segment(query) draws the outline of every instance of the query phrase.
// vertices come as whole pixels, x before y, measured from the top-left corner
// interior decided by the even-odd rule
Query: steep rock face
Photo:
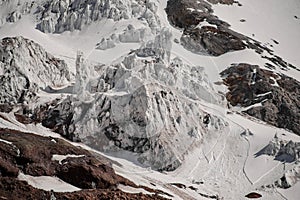
[[[0,129],[0,196],[4,199],[96,199],[123,199],[127,197],[130,199],[165,199],[157,195],[161,192],[145,187],[140,187],[154,193],[154,195],[136,194],[130,194],[117,189],[118,184],[126,185],[131,187],[138,188],[134,183],[116,174],[110,165],[109,161],[99,155],[95,156],[86,150],[74,146],[63,140],[49,137],[44,137],[28,133],[6,129]],[[47,191],[33,187],[29,181],[20,181],[21,173],[25,176],[31,175],[32,178],[41,176],[56,177],[70,184],[79,188],[79,190],[71,193],[67,192]]]
[[[36,11],[41,21],[36,27],[43,32],[48,33],[60,33],[65,31],[69,31],[80,30],[87,24],[89,24],[94,21],[98,21],[105,18],[112,19],[115,21],[123,19],[138,18],[146,22],[154,32],[159,26],[159,21],[155,13],[157,8],[154,3],[147,2],[140,0],[131,1],[127,0],[126,1],[116,0],[111,1],[103,0],[94,0],[90,1],[76,0],[57,0],[53,1],[47,1]]]
[[[299,135],[300,125],[300,83],[296,80],[286,76],[273,73],[272,71],[264,70],[255,65],[243,64],[239,64],[230,67],[221,73],[223,77],[224,84],[228,86],[229,91],[226,95],[227,100],[234,106],[239,105],[245,107],[251,106],[245,112],[250,115],[267,122],[278,127],[290,129],[295,133]]]
[[[56,132],[60,134],[66,138],[72,140],[70,141],[75,141],[75,139],[73,133],[73,126],[71,125],[73,122],[74,108],[70,99],[71,98],[68,98],[62,102],[56,101],[51,102],[36,108],[34,112],[34,115],[31,116],[31,120],[34,122],[40,122],[44,126],[51,129]]]
[[[70,79],[69,71],[65,62],[52,56],[48,53],[39,45],[29,40],[22,37],[16,37],[12,38],[5,38],[0,41],[0,78],[1,84],[0,86],[1,90],[0,103],[19,103],[32,98],[39,87],[54,86],[60,86],[67,83]]]

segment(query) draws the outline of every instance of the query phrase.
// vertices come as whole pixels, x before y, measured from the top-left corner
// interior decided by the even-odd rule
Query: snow
[[[265,146],[274,136],[275,132],[286,139],[291,139],[295,141],[300,141],[299,136],[294,135],[284,130],[274,128],[261,122],[248,119],[238,114],[226,114],[222,112],[230,123],[230,130],[225,130],[221,133],[215,133],[208,135],[203,139],[204,143],[193,151],[188,153],[182,165],[175,172],[160,173],[147,168],[141,167],[125,158],[120,158],[99,152],[79,143],[73,143],[71,144],[99,153],[120,164],[113,164],[113,167],[117,173],[133,181],[137,184],[146,186],[162,190],[175,197],[171,199],[202,199],[196,192],[212,195],[218,194],[226,199],[232,199],[232,194],[241,199],[249,192],[255,190],[261,181],[261,177],[266,177],[270,180],[264,182],[272,183],[281,173],[275,172],[275,167],[284,165],[265,156],[256,158],[254,154]],[[72,191],[74,188],[62,182],[56,178],[46,177],[32,177],[24,175],[22,180],[26,179],[30,184],[36,187],[48,190],[61,191]],[[188,189],[180,189],[175,186],[170,185],[170,183],[180,183],[197,188],[198,192]],[[276,194],[260,191],[258,193],[263,193],[264,199],[283,199]],[[247,129],[254,135],[248,136],[246,141],[240,134]],[[71,155],[54,155],[53,159],[58,160],[62,160]],[[128,192],[139,192],[131,188],[122,188]],[[45,128],[41,127],[36,132],[40,134],[44,132]],[[212,104],[211,108],[205,108],[208,110],[213,110],[219,108]],[[284,196],[287,190],[280,191]],[[203,180],[204,184],[195,184]],[[297,188],[297,184],[288,191],[293,191],[292,188]],[[52,132],[52,137],[57,135]],[[155,188],[152,184],[156,184]],[[234,186],[235,190],[231,190]],[[240,123],[237,126],[236,122]]]
[[[56,177],[44,176],[32,176],[21,173],[19,173],[18,178],[18,180],[26,181],[28,184],[36,188],[41,189],[48,191],[54,190],[52,191],[56,192],[72,192],[81,190],[81,189],[74,186],[65,182],[60,179]]]
[[[69,155],[71,154],[65,155],[61,155],[54,154],[53,153],[52,158],[51,160],[60,162],[58,163],[61,164],[62,164],[62,161],[68,158],[80,158],[85,156],[83,155]]]
[[[128,186],[127,186],[120,184],[119,186],[118,184],[118,189],[119,189],[125,192],[130,193],[137,193],[150,194],[154,194],[152,193],[151,193],[141,188],[135,188]]]
[[[116,172],[140,185],[162,190],[174,196],[172,199],[202,199],[198,192],[211,195],[218,195],[226,199],[245,199],[245,195],[263,185],[270,184],[277,180],[288,170],[293,168],[295,164],[284,164],[269,156],[264,155],[256,157],[255,154],[265,147],[276,134],[283,139],[287,140],[300,141],[300,137],[285,130],[273,127],[253,118],[238,113],[243,110],[236,108],[233,113],[222,105],[218,105],[211,99],[208,103],[202,100],[194,100],[199,106],[194,110],[201,110],[212,113],[229,124],[223,131],[209,131],[201,138],[201,142],[191,150],[188,149],[183,157],[178,158],[182,163],[180,167],[172,172],[161,173],[141,166],[131,158],[135,155],[120,151],[122,158],[117,154],[104,154],[79,143],[71,143],[105,156],[118,163],[112,165]],[[300,32],[299,20],[294,20],[294,15],[300,16],[300,5],[298,0],[287,0],[283,3],[279,0],[254,0],[250,1],[238,0],[243,6],[226,6],[219,4],[213,6],[218,17],[232,24],[232,29],[252,37],[264,43],[270,48],[272,43],[275,52],[291,63],[300,66],[300,59],[298,55]],[[134,19],[120,21],[106,20],[95,22],[79,31],[67,32],[60,34],[45,34],[35,29],[33,17],[23,15],[22,19],[13,24],[6,24],[0,28],[0,38],[19,35],[32,39],[43,46],[49,52],[67,61],[69,69],[75,74],[76,70],[75,60],[78,48],[82,51],[90,63],[106,64],[117,63],[125,57],[133,49],[138,49],[141,44],[137,43],[118,43],[115,47],[104,51],[95,49],[102,38],[107,38],[113,33],[121,33],[129,23],[140,29],[144,25]],[[186,50],[179,44],[172,42],[171,60],[179,56],[183,62],[191,66],[201,66],[211,82],[221,81],[219,73],[234,63],[246,63],[264,66],[266,61],[253,51],[248,49],[229,53],[216,57],[194,54]],[[58,138],[62,137],[54,133],[38,124],[23,125],[15,119],[12,113],[0,113],[0,127],[23,131]],[[19,178],[38,188],[57,191],[76,191],[80,189],[66,183],[55,177],[34,177],[20,173]],[[259,190],[258,192],[263,194],[263,199],[297,199],[300,195],[300,182],[288,189],[277,189],[280,194]],[[158,13],[162,27],[167,27],[171,30],[173,39],[180,38],[182,31],[170,26],[164,10],[167,1],[152,1],[158,4]],[[53,94],[43,92],[39,93],[41,103],[67,94]],[[129,93],[124,91],[109,91],[105,95],[111,98],[120,98]],[[119,190],[136,193],[140,192],[147,193],[143,190],[120,185]],[[53,155],[52,159],[60,162],[69,157],[79,157],[83,155]],[[197,188],[197,192],[190,189],[180,189],[170,183],[180,183]],[[284,73],[300,80],[299,72],[291,70]],[[226,93],[227,87],[214,85],[217,90]],[[142,68],[138,67],[131,72],[137,76]],[[245,130],[249,130],[253,134],[241,135]],[[184,68],[179,73],[191,73]],[[12,144],[8,141],[0,139],[0,142]],[[135,86],[129,82],[129,90]],[[273,39],[279,41],[278,45],[274,44]],[[260,102],[250,107],[261,106]],[[161,68],[161,75],[167,75]],[[87,122],[88,126],[94,122],[91,120]],[[5,15],[4,11],[0,8],[1,15]],[[247,19],[242,24],[239,19]],[[120,118],[120,110],[116,114]],[[185,86],[184,81],[179,86]],[[183,95],[181,99],[188,98]],[[266,93],[258,96],[270,94]],[[167,79],[162,76],[164,81]],[[278,85],[275,79],[275,85]],[[56,142],[53,138],[51,141]]]
[[[215,25],[213,25],[207,22],[206,19],[204,21],[199,23],[196,27],[196,28],[200,28],[199,29],[204,26],[206,26],[213,27],[217,29],[217,26]]]
[[[299,48],[300,44],[300,30],[299,21],[293,16],[300,16],[300,4],[299,0],[287,0],[283,2],[282,0],[254,0],[250,1],[246,0],[238,0],[243,6],[239,6],[235,4],[232,6],[228,6],[220,4],[213,5],[214,13],[221,19],[229,23],[232,29],[255,39],[261,42],[275,51],[275,54],[282,56],[284,60],[291,63],[299,68],[300,66]],[[274,44],[273,40],[279,41],[279,44]],[[240,19],[245,19],[245,22],[240,22]],[[297,77],[300,78],[299,72]]]
[[[300,181],[298,181],[295,185],[287,189],[277,189],[277,191],[283,195],[286,199],[291,200],[298,200],[300,196],[300,189],[299,191],[300,185]]]
[[[10,142],[6,140],[0,139],[0,142],[6,143],[7,144],[12,145],[12,142]]]
[[[257,97],[262,97],[273,93],[270,91],[269,92],[263,93],[256,96]]]
[[[244,168],[247,175],[252,184],[257,185],[262,185],[268,183],[273,182],[281,177],[285,169],[284,168],[284,164],[278,161],[274,160],[274,158],[264,155],[256,157],[255,154],[265,147],[272,139],[276,134],[280,136],[283,135],[287,138],[298,141],[300,140],[300,136],[295,136],[289,132],[283,129],[275,128],[271,126],[254,119],[250,120],[238,114],[231,114],[233,115],[228,115],[231,120],[236,122],[245,129],[248,129],[253,135],[246,138],[249,143],[248,157],[247,157]]]

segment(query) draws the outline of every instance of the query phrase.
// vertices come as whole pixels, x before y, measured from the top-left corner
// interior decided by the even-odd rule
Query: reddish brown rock
[[[262,197],[262,195],[258,193],[254,192],[252,192],[248,194],[244,197],[251,198],[251,199],[254,198],[258,198]]]
[[[95,156],[88,151],[78,147],[76,147],[61,139],[49,137],[45,137],[33,134],[7,129],[0,128],[0,143],[0,199],[50,199],[50,195],[54,195],[57,200],[62,199],[84,199],[88,200],[97,199],[165,199],[156,194],[165,194],[161,191],[155,190],[142,186],[138,186],[129,180],[117,175],[112,168],[109,160],[99,155]],[[71,193],[59,193],[49,192],[34,188],[23,181],[16,180],[19,171],[32,176],[55,176],[70,184],[83,189],[83,190]],[[137,188],[142,188],[154,194],[153,195],[139,194],[129,194],[117,189],[118,184],[126,185]],[[79,157],[69,157],[60,162],[52,159],[54,154],[63,155],[71,154],[72,155],[83,155]]]
[[[243,107],[247,107],[256,104],[256,106],[252,107],[245,111],[248,114],[280,128],[285,128],[291,130],[300,136],[300,82],[292,78],[282,75],[276,74],[271,71],[262,69],[258,66],[246,64],[238,64],[232,66],[221,73],[224,83],[230,91],[225,95],[229,103],[234,106],[238,105]],[[260,105],[256,103],[262,103]]]

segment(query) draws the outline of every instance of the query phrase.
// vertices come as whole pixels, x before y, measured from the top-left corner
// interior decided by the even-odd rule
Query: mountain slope
[[[125,1],[80,0],[60,1],[8,1],[0,1],[1,24],[0,33],[2,40],[0,51],[1,65],[1,110],[0,127],[53,136],[57,133],[83,147],[114,160],[113,168],[119,174],[140,185],[159,190],[159,198],[163,197],[175,199],[245,199],[247,194],[257,196],[262,195],[262,199],[296,199],[298,188],[298,156],[290,161],[278,159],[278,154],[263,153],[272,142],[275,134],[279,141],[292,140],[294,145],[298,142],[299,79],[298,56],[287,56],[282,50],[290,50],[282,44],[288,40],[284,37],[280,38],[253,23],[259,20],[252,13],[251,5],[247,1],[215,0]],[[272,10],[265,7],[278,7],[278,0],[272,2],[268,1],[254,2],[261,14],[271,16]],[[291,24],[289,30],[294,37],[298,29],[296,18],[286,11],[280,15]],[[117,184],[120,190],[115,195],[122,195],[126,192],[149,194],[145,191]],[[284,158],[298,148],[288,144],[284,150],[280,151]],[[292,6],[298,7],[298,2],[290,1],[286,9],[297,12]],[[30,176],[26,170],[20,168],[20,175]],[[295,36],[292,43],[299,44],[299,40]],[[260,37],[264,31],[269,38]],[[249,23],[251,30],[243,29]],[[96,193],[87,193],[88,198]],[[231,9],[237,16],[231,16]]]

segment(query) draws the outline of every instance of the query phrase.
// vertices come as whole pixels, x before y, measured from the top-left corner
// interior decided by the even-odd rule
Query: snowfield
[[[164,195],[164,197],[174,199],[248,199],[244,196],[253,191],[263,195],[260,199],[271,200],[295,200],[299,199],[300,184],[299,177],[294,178],[298,181],[288,189],[278,188],[274,183],[282,178],[285,173],[299,166],[299,159],[289,163],[282,162],[269,155],[257,155],[275,136],[286,141],[300,142],[300,137],[285,129],[280,129],[242,113],[242,108],[235,107],[231,109],[227,108],[224,96],[228,89],[222,84],[214,84],[222,81],[219,73],[234,63],[243,63],[256,64],[263,68],[267,61],[253,50],[248,49],[232,52],[216,57],[195,54],[185,49],[180,43],[174,42],[174,38],[180,40],[182,31],[170,25],[165,12],[167,0],[148,0],[157,6],[156,14],[159,18],[161,27],[165,27],[172,34],[170,56],[169,60],[173,60],[178,57],[183,62],[182,67],[178,72],[188,74],[188,76],[174,76],[184,80],[184,77],[193,77],[191,67],[197,67],[203,69],[204,79],[200,82],[205,89],[200,88],[198,97],[191,98],[183,92],[187,84],[183,81],[178,81],[175,86],[171,84],[166,87],[161,86],[169,80],[166,72],[157,72],[158,78],[153,75],[155,70],[144,71],[142,63],[147,59],[152,62],[151,56],[134,60],[138,64],[133,67],[136,71],[126,69],[128,74],[116,78],[120,90],[117,89],[101,92],[106,97],[122,103],[127,102],[126,98],[135,87],[136,80],[150,88],[151,84],[170,90],[176,90],[175,94],[181,102],[185,101],[196,106],[191,111],[190,115],[181,113],[187,125],[178,125],[178,130],[186,131],[190,124],[196,124],[193,111],[201,113],[211,113],[215,120],[220,119],[220,127],[210,124],[200,129],[196,131],[197,142],[190,141],[186,138],[172,135],[178,143],[168,144],[174,153],[174,159],[179,160],[180,164],[178,168],[173,171],[165,171],[159,172],[138,162],[139,153],[134,153],[123,150],[111,151],[112,142],[108,142],[103,150],[95,149],[85,143],[69,142],[75,145],[100,154],[114,161],[113,168],[117,173],[139,185],[161,190],[173,196]],[[42,104],[56,98],[64,98],[69,95],[74,95],[74,99],[78,98],[77,105],[88,104],[99,98],[97,94],[77,95],[76,91],[60,89],[69,87],[83,89],[83,85],[97,78],[97,73],[90,74],[80,83],[76,82],[76,57],[78,50],[84,53],[87,67],[94,65],[111,67],[115,64],[121,64],[129,56],[132,51],[140,48],[143,42],[116,42],[114,47],[104,50],[96,49],[103,38],[109,38],[113,33],[121,35],[130,23],[135,29],[149,27],[143,22],[134,18],[124,19],[117,21],[110,19],[103,19],[84,26],[82,30],[68,31],[59,34],[55,33],[43,33],[36,29],[36,18],[32,15],[23,15],[21,19],[13,23],[4,23],[3,16],[7,16],[7,12],[0,3],[0,14],[2,24],[0,28],[0,38],[20,36],[30,39],[41,45],[44,49],[53,55],[65,61],[71,73],[71,81],[60,88],[54,88],[53,93],[47,92],[46,88],[38,94],[39,100],[34,106]],[[300,0],[254,0],[250,1],[238,0],[243,6],[217,4],[212,6],[216,15],[221,19],[229,23],[232,29],[260,41],[286,60],[299,68],[300,64],[299,50],[300,44]],[[0,128],[8,128],[41,135],[62,138],[59,134],[55,133],[39,124],[23,124],[17,121],[13,112],[7,113],[0,113]],[[31,185],[37,188],[62,192],[69,192],[81,190],[54,177],[34,177],[20,173],[17,179],[26,181]],[[78,122],[82,116],[84,122],[77,127],[87,132],[95,130],[96,117],[92,108],[82,109],[77,106]],[[154,112],[146,132],[150,135],[150,129],[160,131],[171,125],[164,122],[165,118],[159,121]],[[291,68],[290,70],[277,70],[276,73],[283,73],[300,81],[300,71]],[[150,193],[144,190],[120,185],[119,189],[131,193]],[[73,155],[53,155],[52,159],[60,162],[69,157],[81,157]],[[126,116],[125,112],[113,110],[110,115],[115,114],[117,120],[123,121],[117,116]],[[149,40],[154,40],[156,34],[150,31]],[[139,131],[133,126],[126,126],[127,130]],[[154,93],[156,89],[148,89],[146,93],[150,99],[150,91]],[[150,107],[160,109],[149,103],[145,109]],[[180,111],[186,107],[182,107],[173,105]],[[0,143],[14,144],[0,139]],[[85,112],[90,115],[80,116],[81,112]],[[163,135],[163,141],[167,141],[168,137]],[[126,76],[134,77],[128,81]],[[147,116],[153,114],[147,110]],[[183,154],[181,148],[185,150]]]

